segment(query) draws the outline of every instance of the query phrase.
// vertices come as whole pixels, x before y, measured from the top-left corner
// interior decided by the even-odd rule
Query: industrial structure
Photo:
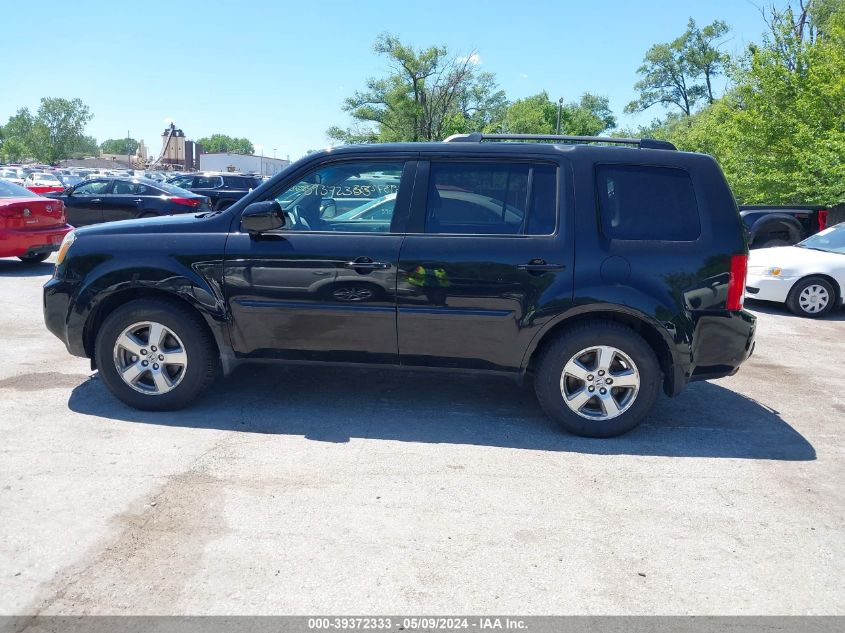
[[[151,163],[149,167],[159,167],[183,170],[192,170],[200,168],[200,157],[202,153],[202,146],[186,139],[184,132],[176,128],[174,123],[170,123],[169,127],[162,132],[162,149],[156,160]]]

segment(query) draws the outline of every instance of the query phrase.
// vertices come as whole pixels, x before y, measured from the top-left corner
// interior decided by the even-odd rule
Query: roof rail
[[[594,143],[628,145],[633,145],[642,149],[657,149],[676,150],[675,145],[667,141],[644,138],[632,138],[589,136],[552,135],[530,134],[484,134],[475,132],[468,134],[456,134],[446,138],[443,142],[480,142],[488,140],[535,141],[552,141],[570,143]]]

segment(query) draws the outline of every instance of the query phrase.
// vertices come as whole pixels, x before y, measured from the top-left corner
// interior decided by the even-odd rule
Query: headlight
[[[65,235],[58,251],[56,259],[56,264],[57,266],[61,264],[65,258],[71,246],[74,242],[76,238],[75,231],[71,231]]]

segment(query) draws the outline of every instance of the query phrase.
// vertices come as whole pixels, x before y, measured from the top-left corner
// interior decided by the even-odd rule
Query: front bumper
[[[746,281],[746,296],[749,298],[783,303],[786,302],[788,295],[793,286],[798,279],[797,277],[776,277],[761,275],[756,275],[748,274]]]
[[[84,325],[79,317],[71,312],[72,302],[77,285],[69,283],[62,279],[53,278],[46,282],[43,287],[43,311],[46,328],[61,340],[65,345],[69,353],[76,356],[87,357],[84,342]]]

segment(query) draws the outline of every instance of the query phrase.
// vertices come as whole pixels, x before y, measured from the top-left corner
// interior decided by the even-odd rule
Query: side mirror
[[[282,228],[285,224],[285,216],[277,200],[255,202],[247,206],[244,210],[241,217],[241,229],[251,234],[257,234]]]

